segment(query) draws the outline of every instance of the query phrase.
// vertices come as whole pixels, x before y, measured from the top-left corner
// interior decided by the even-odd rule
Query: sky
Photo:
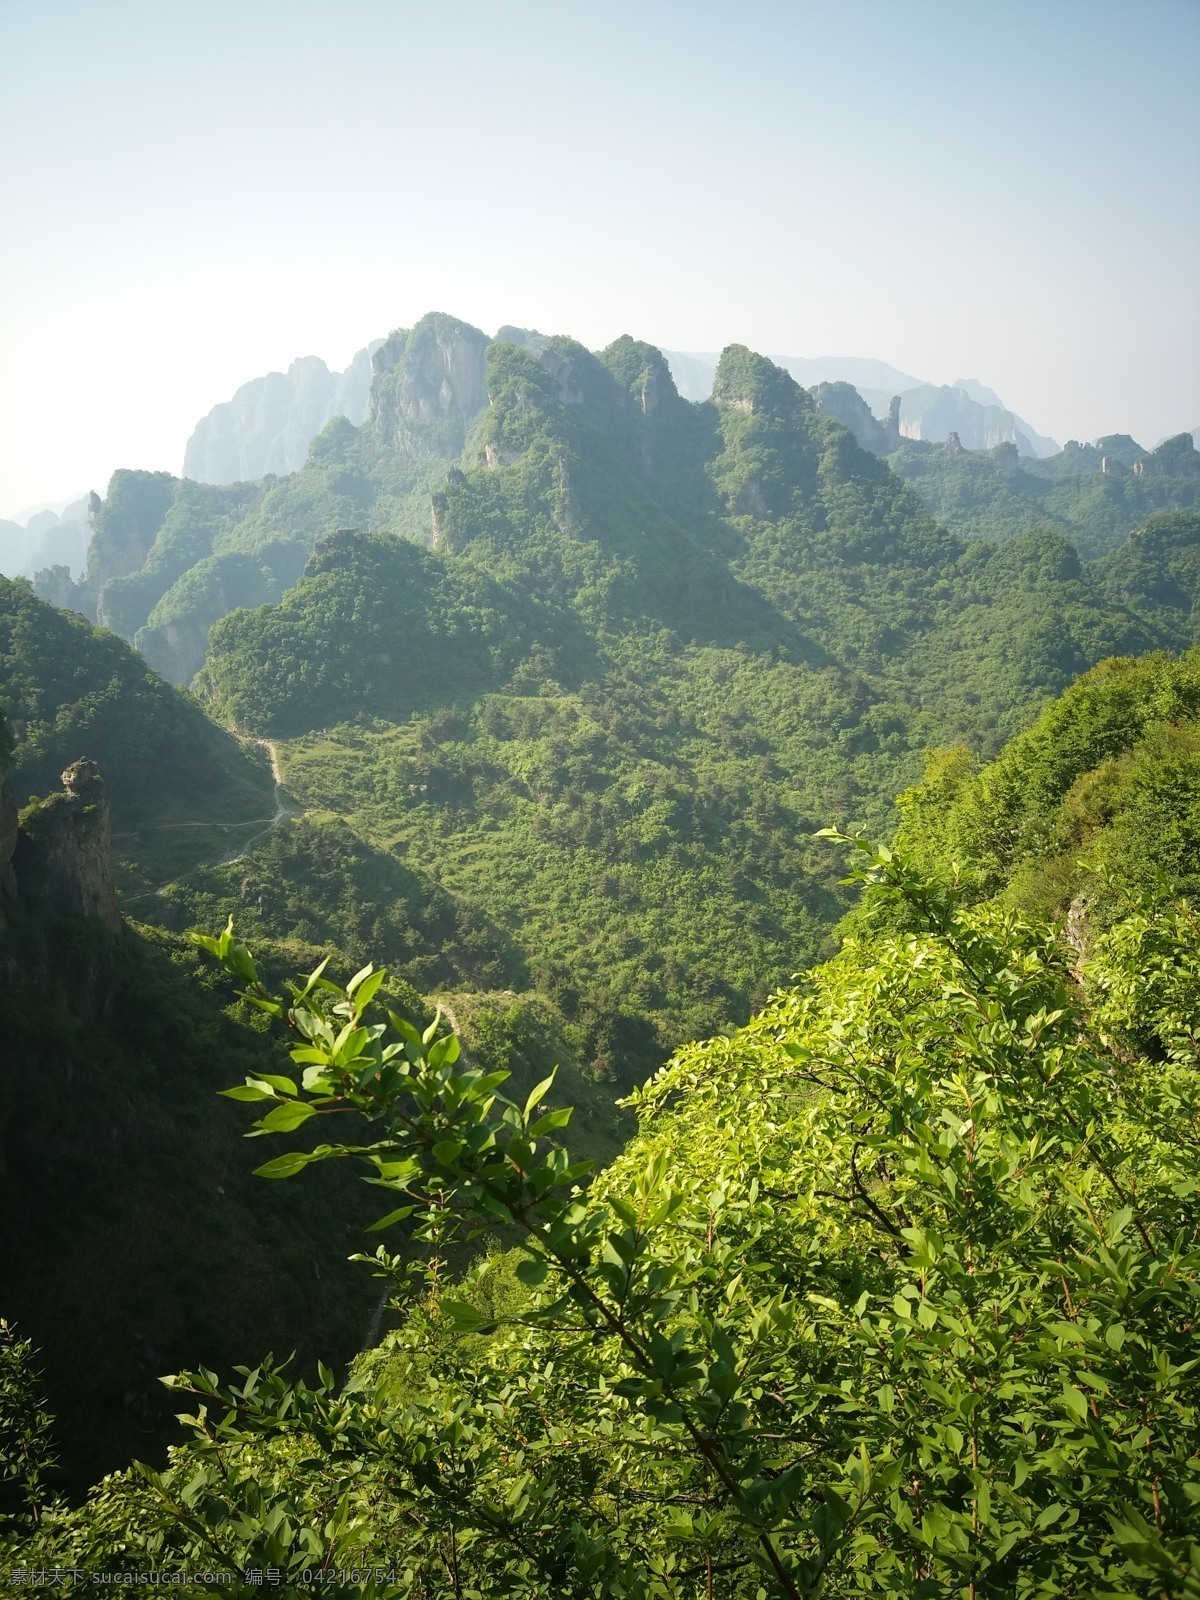
[[[244,382],[312,353],[339,369],[368,341],[440,309],[492,331],[506,322],[571,335],[597,349],[625,331],[672,350],[714,351],[733,341],[773,354],[872,356],[937,383],[977,377],[1040,431],[1063,441],[1126,431],[1146,445],[1200,423],[1200,0],[738,0],[507,0],[318,0],[0,0],[0,517],[104,485],[117,466],[180,472],[187,438],[200,417]]]

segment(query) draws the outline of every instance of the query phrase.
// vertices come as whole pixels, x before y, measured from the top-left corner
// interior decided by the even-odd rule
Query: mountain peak
[[[805,391],[787,371],[743,345],[736,344],[725,347],[716,371],[712,397],[719,406],[752,413],[764,410],[786,410],[811,409],[812,403]]]

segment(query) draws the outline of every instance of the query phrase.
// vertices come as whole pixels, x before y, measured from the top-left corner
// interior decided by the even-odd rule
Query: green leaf
[[[542,1116],[528,1129],[530,1138],[538,1138],[553,1130],[566,1126],[571,1119],[573,1107],[566,1107],[550,1111]]]
[[[395,1209],[368,1226],[366,1231],[370,1232],[383,1230],[391,1226],[398,1221],[403,1220],[411,1215],[415,1208],[412,1204]]]
[[[289,1152],[276,1157],[253,1171],[255,1176],[272,1179],[280,1179],[292,1176],[306,1165],[312,1157],[307,1152]]]
[[[297,1093],[297,1087],[294,1081],[286,1076],[262,1073],[257,1075],[247,1082],[266,1084],[280,1093],[295,1097]]]
[[[257,1101],[276,1098],[271,1090],[249,1081],[245,1085],[239,1086],[218,1092],[223,1096],[238,1101]]]
[[[298,1101],[278,1106],[264,1117],[258,1126],[265,1132],[291,1132],[316,1112],[317,1108],[311,1104]]]
[[[390,1009],[387,1014],[391,1025],[396,1032],[408,1043],[418,1047],[422,1042],[420,1033],[409,1021]]]
[[[466,1333],[484,1333],[493,1331],[497,1325],[496,1319],[485,1316],[469,1303],[451,1298],[443,1298],[438,1305],[443,1315],[447,1317],[455,1331]]]
[[[329,963],[329,957],[325,957],[308,976],[298,998],[305,998],[319,983],[325,970]]]
[[[366,977],[354,993],[355,1005],[360,1015],[371,1002],[385,980],[387,972],[383,969],[379,969]]]
[[[548,1274],[548,1265],[544,1259],[538,1258],[524,1258],[517,1265],[515,1270],[517,1278],[523,1283],[531,1287],[536,1287],[545,1281]]]
[[[1080,1420],[1086,1422],[1089,1414],[1088,1403],[1079,1389],[1069,1385],[1064,1385],[1062,1393],[1062,1401],[1066,1409]]]
[[[524,1107],[522,1118],[522,1123],[527,1124],[532,1111],[543,1099],[553,1085],[557,1071],[557,1066],[549,1076],[536,1085],[527,1098]]]

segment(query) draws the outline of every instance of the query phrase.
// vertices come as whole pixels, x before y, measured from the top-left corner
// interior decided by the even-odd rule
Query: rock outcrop
[[[991,449],[1002,443],[1014,443],[1022,456],[1035,457],[1046,453],[1038,448],[1013,413],[999,406],[981,405],[960,387],[926,385],[902,394],[899,426],[902,437],[917,440],[947,442],[952,434],[957,435],[963,448],[974,450]]]
[[[86,758],[75,761],[62,773],[63,790],[30,808],[17,835],[7,870],[13,893],[36,895],[52,914],[80,915],[96,920],[113,931],[120,929],[121,919],[110,867],[111,832],[108,800],[97,764]],[[0,837],[7,831],[0,823]]]
[[[73,580],[69,568],[64,565],[54,565],[49,568],[37,571],[34,577],[34,590],[39,598],[59,608],[78,612],[95,622],[95,610],[94,597],[84,585]]]
[[[463,450],[468,424],[487,404],[485,349],[490,341],[483,332],[451,317],[435,313],[424,317],[412,330],[397,330],[375,350],[370,425],[377,438],[416,458],[453,458]]]

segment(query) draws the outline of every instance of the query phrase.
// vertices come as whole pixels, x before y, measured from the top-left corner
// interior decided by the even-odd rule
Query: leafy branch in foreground
[[[145,1559],[277,1566],[297,1585],[306,1571],[380,1567],[363,1591],[377,1596],[663,1597],[754,1596],[1194,1596],[1199,1593],[1200,1205],[1196,1167],[1200,1078],[1182,1032],[1166,1060],[1137,1055],[1129,989],[1112,979],[1122,946],[1112,941],[1098,1027],[1055,930],[994,906],[964,908],[953,889],[919,879],[895,853],[855,845],[875,893],[903,897],[906,929],[855,942],[734,1035],[687,1048],[635,1098],[642,1129],[623,1156],[582,1191],[583,1170],[547,1141],[566,1113],[540,1111],[548,1080],[521,1106],[504,1099],[501,1079],[462,1062],[454,1037],[373,1016],[383,975],[367,968],[341,989],[319,971],[281,995],[269,994],[231,930],[206,944],[291,1036],[292,1074],[254,1078],[231,1093],[265,1105],[254,1134],[297,1131],[317,1116],[358,1112],[369,1142],[334,1140],[279,1156],[260,1170],[279,1177],[329,1157],[355,1159],[392,1202],[379,1227],[427,1216],[522,1230],[522,1251],[482,1258],[452,1294],[434,1283],[341,1388],[327,1370],[310,1386],[268,1362],[227,1386],[205,1371],[170,1380],[198,1397],[191,1443],[165,1472],[112,1482],[60,1535],[85,1555],[117,1543]],[[1170,1004],[1183,1015],[1197,976],[1180,954]],[[1123,1045],[1112,1047],[1113,995],[1120,993]]]

